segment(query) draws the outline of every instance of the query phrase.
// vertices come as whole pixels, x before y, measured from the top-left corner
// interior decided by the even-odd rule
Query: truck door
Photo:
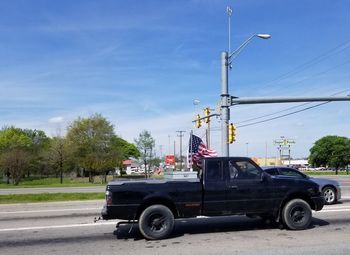
[[[231,163],[235,165],[237,170],[237,174],[234,179],[237,189],[244,200],[245,208],[246,213],[259,213],[270,212],[274,207],[275,196],[274,187],[269,178],[262,178],[262,170],[258,166],[251,162],[246,159],[239,160],[238,159]]]
[[[204,162],[203,190],[203,215],[214,216],[222,215],[225,213],[226,195],[226,183],[222,164],[222,160],[213,158],[211,159],[206,159]]]
[[[249,198],[249,190],[238,178],[239,171],[237,166],[233,160],[224,160],[224,168],[227,174],[226,180],[227,178],[226,185],[226,201],[227,199],[226,207],[226,211],[230,214],[245,213],[246,209],[246,202]]]

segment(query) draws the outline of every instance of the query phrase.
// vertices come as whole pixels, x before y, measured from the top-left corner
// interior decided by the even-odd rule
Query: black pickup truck
[[[280,176],[270,176],[249,158],[239,157],[217,157],[213,158],[205,158],[202,163],[203,169],[198,179],[169,180],[165,179],[159,180],[115,181],[109,183],[106,188],[106,204],[102,211],[102,218],[106,220],[111,219],[122,219],[131,222],[138,222],[140,231],[146,239],[162,239],[170,235],[173,229],[175,218],[186,218],[200,216],[244,215],[271,219],[282,222],[286,227],[292,230],[302,230],[308,227],[312,218],[312,210],[318,211],[322,209],[325,202],[317,184],[308,179],[293,179]]]

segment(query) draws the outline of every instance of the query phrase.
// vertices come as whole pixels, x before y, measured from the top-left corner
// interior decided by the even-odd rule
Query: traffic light
[[[204,110],[204,112],[205,116],[209,116],[210,114],[210,108],[208,107],[207,106]],[[208,117],[204,119],[205,123],[209,123],[210,122],[210,118]]]
[[[232,144],[235,140],[236,142],[236,126],[231,123],[230,125],[229,123],[229,143]]]
[[[197,119],[195,123],[195,126],[198,128],[202,127],[201,126],[201,119],[199,118],[201,118],[199,114],[197,114],[196,119]]]

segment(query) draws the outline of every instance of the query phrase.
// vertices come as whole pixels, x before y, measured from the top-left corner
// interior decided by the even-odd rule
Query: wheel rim
[[[329,188],[327,188],[326,190],[325,188],[324,195],[325,199],[327,203],[331,203],[333,202],[335,198],[335,194],[333,190]]]
[[[294,223],[299,224],[303,223],[305,220],[306,211],[304,207],[298,206],[291,208],[290,215],[291,219]]]
[[[160,214],[151,214],[148,221],[148,226],[151,231],[157,233],[162,232],[167,229],[166,217]]]

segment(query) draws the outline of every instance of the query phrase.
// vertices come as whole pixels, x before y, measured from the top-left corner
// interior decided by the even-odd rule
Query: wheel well
[[[336,191],[334,192],[337,193],[337,191],[336,187],[330,184],[325,185],[322,189],[322,192],[325,188],[329,187],[334,189],[332,190]]]
[[[291,194],[285,199],[283,201],[280,208],[280,213],[284,207],[287,203],[293,199],[301,199],[307,202],[311,208],[311,209],[315,210],[315,206],[314,202],[310,199],[310,197],[303,193],[295,193]]]
[[[158,204],[161,205],[168,207],[172,212],[175,218],[178,216],[177,210],[173,202],[165,198],[161,198],[157,197],[159,198],[152,198],[147,200],[138,207],[136,217],[138,220],[141,214],[147,207]]]

